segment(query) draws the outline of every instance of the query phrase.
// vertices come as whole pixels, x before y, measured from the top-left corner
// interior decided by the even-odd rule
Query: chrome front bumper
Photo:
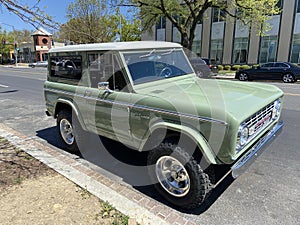
[[[283,122],[281,121],[274,125],[274,126],[271,130],[262,137],[237,161],[231,168],[231,173],[234,179],[235,178],[236,178],[244,172],[253,162],[263,151],[271,142],[274,138],[275,136],[279,134],[279,132],[283,126]]]

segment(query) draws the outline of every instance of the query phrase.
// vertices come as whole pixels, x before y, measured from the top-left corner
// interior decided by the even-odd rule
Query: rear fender
[[[78,110],[76,103],[71,100],[65,99],[61,99],[61,98],[56,101],[54,117],[56,117],[58,112],[61,108],[61,107],[63,108],[62,104],[63,105],[66,105],[66,107],[69,106],[75,114],[81,126],[84,130],[88,130],[87,129],[84,122],[82,117]]]

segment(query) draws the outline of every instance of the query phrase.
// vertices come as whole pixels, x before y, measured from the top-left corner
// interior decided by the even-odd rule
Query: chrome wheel
[[[283,75],[283,79],[282,77],[283,82],[288,83],[293,83],[294,81],[294,76],[291,74],[287,74]]]
[[[61,119],[59,126],[60,130],[60,132],[61,136],[66,144],[71,145],[73,144],[75,139],[74,137],[72,124],[66,119]]]
[[[242,81],[247,81],[248,79],[248,75],[245,73],[241,73],[239,76],[239,80]]]
[[[188,193],[190,189],[190,179],[187,171],[183,165],[176,159],[170,156],[164,156],[160,158],[159,158],[156,163],[156,175],[159,182],[164,189],[170,194],[176,197],[182,197],[188,194]]]

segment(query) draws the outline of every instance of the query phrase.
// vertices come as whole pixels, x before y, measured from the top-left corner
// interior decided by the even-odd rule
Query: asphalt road
[[[243,175],[234,181],[228,179],[219,186],[208,201],[206,206],[191,212],[182,212],[183,216],[200,224],[296,224],[300,224],[300,143],[299,139],[300,121],[300,84],[288,84],[271,82],[285,92],[284,106],[282,114],[282,119],[285,123],[284,129],[280,135]],[[43,83],[46,79],[46,70],[42,68],[10,68],[0,67],[0,122],[5,124],[20,132],[45,144],[53,146],[59,151],[63,151],[55,127],[55,121],[44,114],[45,106],[43,92]],[[123,162],[135,164],[136,158],[133,163],[131,158],[138,157],[143,162],[143,155],[127,154],[131,150],[119,151],[122,147],[105,140],[108,146],[112,146],[108,155],[97,162],[98,166],[76,156],[72,156],[81,162],[103,172],[111,178],[130,185],[144,193],[163,201],[147,187],[140,187],[136,186],[134,177],[137,172],[136,167],[127,168]]]

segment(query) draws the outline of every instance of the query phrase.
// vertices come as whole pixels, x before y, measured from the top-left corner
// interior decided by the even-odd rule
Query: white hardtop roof
[[[62,47],[52,48],[49,52],[65,52],[86,51],[95,51],[100,50],[105,51],[116,50],[120,51],[146,49],[150,49],[171,48],[178,48],[183,47],[179,44],[170,42],[154,41],[138,41],[134,42],[120,42],[104,43],[86,44],[74,45],[70,45]]]

